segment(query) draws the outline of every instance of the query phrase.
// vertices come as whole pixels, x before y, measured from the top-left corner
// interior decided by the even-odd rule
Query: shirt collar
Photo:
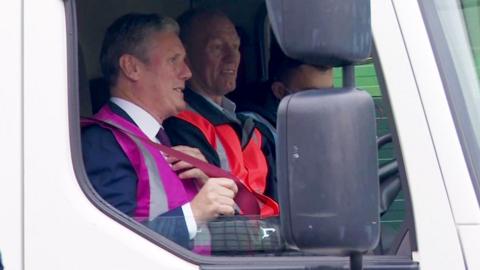
[[[147,137],[154,142],[158,142],[156,136],[159,130],[163,128],[161,124],[157,122],[157,120],[150,114],[142,108],[131,102],[121,98],[115,97],[111,97],[110,101],[116,104],[130,116],[134,122]]]
[[[236,104],[232,101],[226,97],[222,97],[221,105],[220,105],[216,103],[210,98],[206,96],[202,95],[199,95],[202,97],[225,115],[230,118],[237,121],[236,113],[235,112],[236,108]]]

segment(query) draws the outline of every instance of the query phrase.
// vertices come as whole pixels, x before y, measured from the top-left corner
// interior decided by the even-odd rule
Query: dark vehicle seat
[[[94,114],[99,111],[102,106],[107,103],[110,97],[109,85],[103,77],[99,77],[97,78],[91,79],[89,83],[90,89],[90,98],[91,102],[92,112]]]

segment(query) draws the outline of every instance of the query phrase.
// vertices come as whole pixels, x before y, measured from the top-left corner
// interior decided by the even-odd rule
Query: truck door
[[[2,115],[9,115],[8,119],[1,121],[0,137],[2,142],[2,162],[8,165],[0,182],[0,201],[9,217],[0,230],[0,248],[5,269],[315,269],[351,269],[349,256],[331,255],[304,249],[242,251],[221,256],[204,256],[196,254],[157,234],[106,203],[91,187],[83,165],[80,141],[80,111],[86,112],[90,107],[88,95],[78,93],[80,88],[90,90],[82,79],[79,56],[80,46],[84,60],[86,81],[99,77],[98,51],[105,28],[117,17],[129,12],[158,12],[174,17],[189,9],[197,7],[219,8],[234,19],[235,24],[243,26],[250,40],[244,54],[246,67],[245,81],[261,78],[262,67],[255,66],[257,58],[254,19],[264,0],[232,1],[94,1],[56,0],[40,1],[26,0],[22,5],[8,5],[0,10],[9,12],[6,16],[0,16],[2,36],[6,20],[14,22],[14,31],[5,36],[20,43],[9,43],[8,66],[6,81],[12,92],[1,91]],[[391,149],[395,152],[386,159],[397,161],[402,191],[382,218],[382,235],[379,246],[362,255],[364,269],[477,269],[478,231],[479,222],[477,164],[476,113],[478,92],[467,90],[478,89],[478,70],[468,68],[461,73],[449,67],[471,66],[478,57],[475,22],[478,18],[478,4],[463,0],[461,9],[466,15],[466,25],[456,19],[442,23],[439,30],[435,12],[443,16],[448,8],[432,1],[413,1],[380,0],[371,2],[372,28],[374,44],[372,59],[356,64],[357,87],[368,91],[376,99],[377,126],[388,126],[393,138]],[[446,25],[466,26],[467,42],[462,49],[473,49],[472,57],[462,62],[460,55],[443,54],[441,50],[465,52],[452,46],[431,48],[437,39],[445,39]],[[463,87],[472,77],[464,78],[462,74],[477,76],[476,88]],[[316,1],[294,1],[298,7],[307,8]],[[457,97],[455,89],[462,89],[464,99]],[[378,88],[374,85],[373,74],[378,78]],[[462,169],[452,169],[451,164],[458,164]],[[22,20],[16,20],[14,14],[21,14]],[[377,135],[384,135],[381,128]]]

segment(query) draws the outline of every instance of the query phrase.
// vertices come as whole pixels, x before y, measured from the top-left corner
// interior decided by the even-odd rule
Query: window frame
[[[268,256],[264,257],[246,256],[227,256],[223,257],[203,256],[186,249],[149,229],[108,204],[97,193],[89,181],[84,166],[81,146],[79,88],[79,57],[76,0],[64,0],[65,6],[67,38],[67,60],[69,124],[69,133],[72,162],[78,184],[85,195],[92,205],[109,217],[124,226],[132,232],[141,236],[171,254],[191,263],[199,265],[201,269],[241,269],[279,269],[297,269],[312,265],[330,267],[337,269],[344,269],[349,262],[349,257],[316,255],[310,256]],[[363,259],[365,267],[383,267],[388,268],[393,265],[406,269],[418,269],[418,263],[413,262],[409,256],[371,255],[365,255]]]
[[[433,0],[422,0],[418,2],[424,20],[428,35],[431,40],[431,44],[437,64],[441,77],[447,99],[449,105],[463,153],[470,176],[470,179],[474,188],[478,204],[480,207],[480,146],[475,136],[465,104],[462,91],[455,91],[455,89],[461,89],[460,81],[455,68],[454,62],[447,43],[446,38],[441,27],[440,20],[434,8]],[[478,147],[470,147],[470,145],[476,146]]]

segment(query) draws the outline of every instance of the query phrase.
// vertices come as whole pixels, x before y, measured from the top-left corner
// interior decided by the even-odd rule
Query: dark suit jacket
[[[137,176],[130,162],[110,131],[97,125],[92,125],[82,129],[82,145],[84,164],[89,178],[93,186],[99,195],[111,205],[129,216],[133,217],[136,206]],[[154,220],[143,222],[147,227],[185,247],[189,246],[189,238],[188,231],[181,207],[178,207],[153,219]],[[112,102],[108,103],[113,112],[133,123],[133,121],[126,112]]]

